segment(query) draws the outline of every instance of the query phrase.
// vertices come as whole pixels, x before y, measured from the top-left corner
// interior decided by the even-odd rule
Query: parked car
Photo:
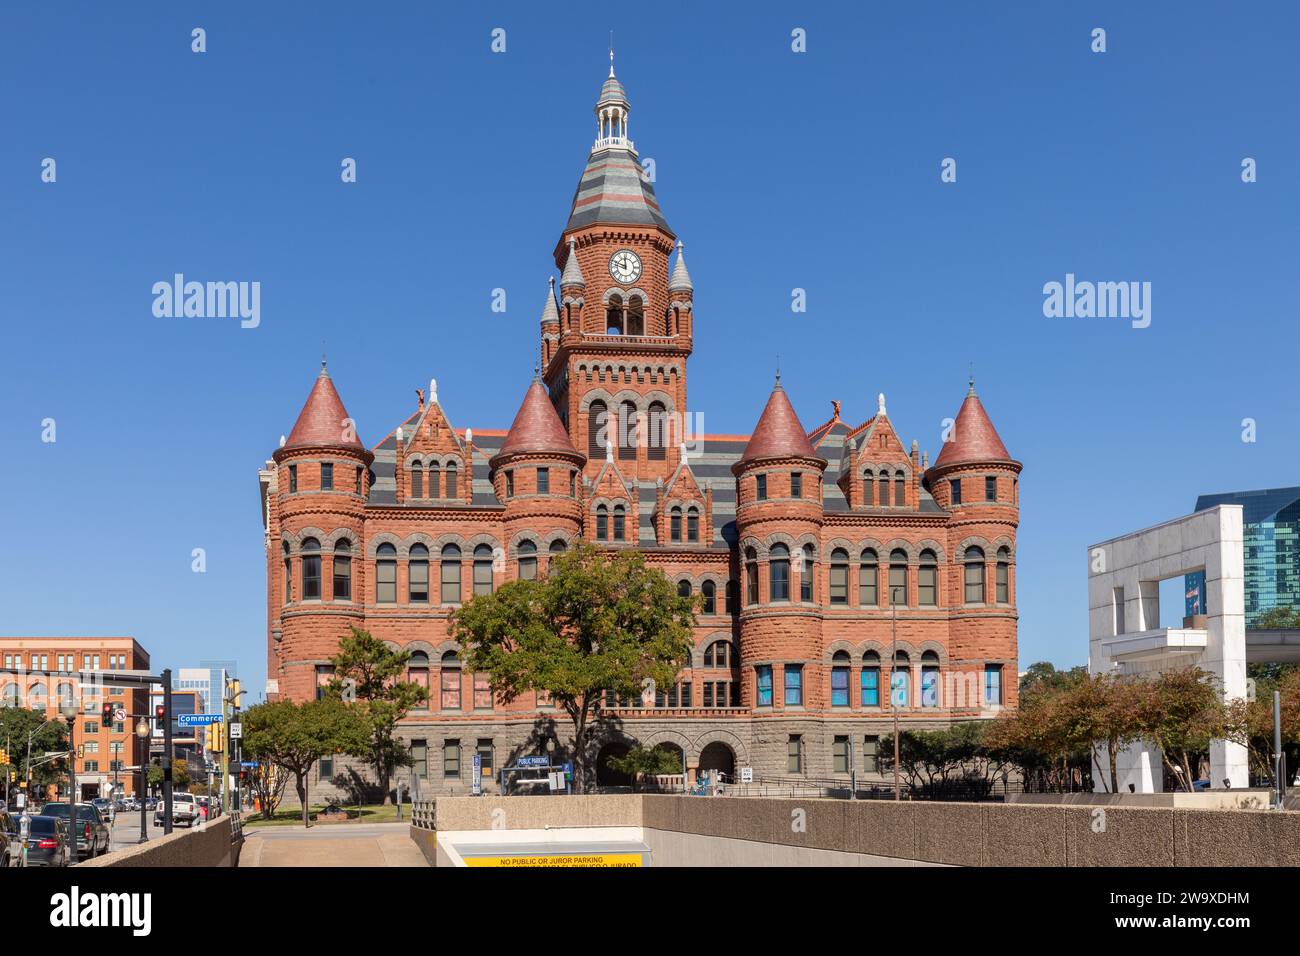
[[[192,827],[195,822],[201,822],[201,818],[198,804],[194,795],[187,793],[174,793],[172,798],[173,810],[173,825],[183,824],[187,827]],[[154,821],[156,825],[164,824],[165,806],[160,800],[155,810]]]
[[[18,865],[18,861],[21,855],[21,843],[19,837],[18,818],[0,809],[0,869]]]
[[[69,863],[69,844],[65,818],[46,815],[37,815],[29,818],[30,827],[26,844],[26,865],[34,867],[66,867]],[[16,835],[13,843],[21,846]],[[13,817],[13,821],[16,827],[19,818]]]
[[[94,804],[80,802],[77,806],[77,816],[75,837],[78,859],[93,858],[109,851],[110,834],[107,819]],[[60,802],[51,802],[45,804],[41,811],[43,815],[56,816],[67,822],[70,817],[69,804]]]

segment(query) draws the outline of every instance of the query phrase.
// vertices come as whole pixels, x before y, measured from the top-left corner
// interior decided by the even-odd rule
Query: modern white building
[[[1088,547],[1089,588],[1089,673],[1151,674],[1194,665],[1214,674],[1228,700],[1246,696],[1247,648],[1244,603],[1243,513],[1241,505],[1221,505]],[[1204,569],[1207,614],[1181,620],[1183,627],[1160,627],[1160,582]],[[1158,750],[1148,742],[1127,747],[1117,758],[1120,792],[1154,793],[1162,790],[1162,761]],[[1248,787],[1248,756],[1242,744],[1217,739],[1210,744],[1210,774],[1213,789]],[[1093,768],[1099,791],[1109,772],[1100,766]]]

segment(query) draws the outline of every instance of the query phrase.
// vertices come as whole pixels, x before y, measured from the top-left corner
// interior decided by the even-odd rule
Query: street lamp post
[[[67,722],[69,738],[68,744],[69,774],[69,805],[70,815],[69,820],[70,842],[69,853],[70,865],[76,865],[78,859],[76,834],[78,829],[77,810],[76,777],[75,763],[76,759],[76,749],[74,735],[75,722],[77,714],[75,698],[66,698],[60,701],[60,713]]]
[[[140,807],[140,835],[138,843],[148,843],[146,809],[147,779],[148,762],[147,757],[147,744],[150,733],[150,727],[147,718],[141,716],[135,728],[136,736],[140,739],[141,751],[139,768],[141,780],[139,799]]]
[[[892,658],[890,670],[890,695],[893,724],[894,766],[893,770],[894,782],[894,801],[901,801],[900,778],[900,751],[898,710],[895,692],[896,673],[898,662],[897,632],[896,625],[897,592],[901,588],[893,587],[891,591],[891,608]]]

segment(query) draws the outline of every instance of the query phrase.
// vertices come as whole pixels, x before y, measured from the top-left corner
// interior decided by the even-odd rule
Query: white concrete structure
[[[1246,645],[1244,603],[1243,514],[1241,505],[1221,505],[1089,547],[1089,673],[1149,674],[1196,665],[1216,676],[1228,700],[1246,696]],[[1159,583],[1201,569],[1205,570],[1207,613],[1203,627],[1160,628]],[[1150,793],[1162,791],[1161,755],[1151,743],[1127,747],[1117,758],[1120,790]],[[1241,744],[1220,740],[1210,742],[1211,786],[1241,788],[1248,786],[1247,752]],[[1110,771],[1096,765],[1094,775],[1099,791]]]

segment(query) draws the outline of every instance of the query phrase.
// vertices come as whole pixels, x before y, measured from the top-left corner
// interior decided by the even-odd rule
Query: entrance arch
[[[613,741],[602,746],[597,755],[596,764],[596,784],[600,787],[631,787],[633,782],[630,775],[618,771],[608,765],[608,760],[612,757],[622,757],[626,755],[630,748],[625,742]]]
[[[705,746],[700,754],[699,763],[699,769],[701,773],[711,770],[716,770],[723,774],[725,780],[730,781],[734,780],[735,770],[735,755],[733,750],[726,744],[719,741],[714,741]]]

